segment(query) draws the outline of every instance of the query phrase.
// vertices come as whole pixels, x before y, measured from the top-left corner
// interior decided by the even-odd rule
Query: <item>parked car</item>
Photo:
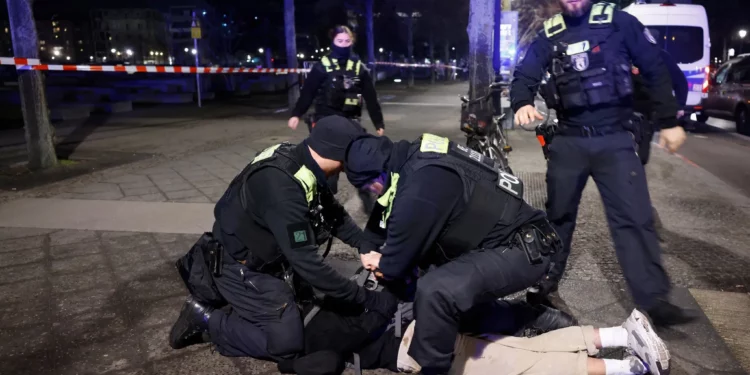
[[[705,122],[709,116],[733,120],[736,122],[736,128],[738,133],[750,136],[750,54],[746,54],[726,62],[711,77],[709,81],[708,94],[702,102],[702,111],[698,116],[699,122]]]

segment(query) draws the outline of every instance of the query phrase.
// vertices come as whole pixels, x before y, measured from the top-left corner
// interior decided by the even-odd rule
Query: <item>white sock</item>
[[[642,364],[634,366],[629,359],[624,360],[604,359],[606,375],[641,375],[646,373],[645,368]],[[633,359],[637,360],[634,356]]]
[[[603,348],[623,347],[627,347],[628,343],[628,333],[626,329],[622,327],[612,327],[610,328],[600,328],[599,331],[600,340]]]

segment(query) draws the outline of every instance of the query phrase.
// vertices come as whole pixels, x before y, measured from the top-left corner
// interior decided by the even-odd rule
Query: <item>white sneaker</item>
[[[651,373],[655,375],[668,375],[670,370],[669,367],[670,355],[665,343],[657,335],[645,315],[634,309],[632,313],[623,324],[628,333],[628,348],[647,364]]]

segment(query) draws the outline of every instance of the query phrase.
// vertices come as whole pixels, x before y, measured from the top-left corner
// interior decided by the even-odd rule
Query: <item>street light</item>
[[[381,48],[379,48],[379,52],[382,53],[384,52],[384,50],[381,46]]]
[[[125,51],[128,56],[132,56],[133,55],[133,51],[130,49],[126,49],[126,51]]]
[[[59,50],[54,50],[53,53],[54,56],[59,56],[60,54]]]
[[[300,54],[300,58],[304,59],[305,57],[305,55],[304,54]]]
[[[264,49],[263,48],[259,48],[258,51],[260,53],[264,53]]]
[[[191,49],[191,54],[195,55],[197,54],[197,50],[195,49]]]
[[[743,39],[746,37],[747,33],[747,31],[743,29],[744,30],[740,30],[738,34],[739,34],[740,38]]]
[[[184,52],[187,52],[185,53],[189,52],[189,50],[186,46],[186,48],[184,48]]]
[[[113,54],[115,54],[117,52],[116,49],[113,48],[109,51]]]

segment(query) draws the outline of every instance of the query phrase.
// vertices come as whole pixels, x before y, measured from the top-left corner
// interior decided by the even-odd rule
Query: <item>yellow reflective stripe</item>
[[[353,70],[354,66],[354,62],[351,60],[347,60],[346,70],[349,71]]]
[[[544,22],[545,35],[549,38],[558,34],[566,30],[566,25],[562,14],[558,14]]]
[[[308,205],[312,202],[315,194],[317,185],[316,182],[316,178],[312,171],[309,170],[306,166],[302,166],[294,175],[294,177],[302,186],[305,192],[306,198]]]
[[[602,2],[595,4],[592,8],[589,21],[590,24],[607,24],[612,23],[615,8],[614,4],[606,2]]]
[[[327,73],[332,71],[331,66],[331,62],[328,56],[324,56],[321,58],[321,62],[324,67],[325,67]]]
[[[345,100],[345,105],[359,105],[359,98],[348,98],[346,99]]]
[[[355,73],[356,76],[359,76],[360,72],[360,69],[362,65],[361,61],[358,61],[356,66]]]
[[[397,191],[397,186],[400,175],[397,173],[390,172],[390,185],[388,189],[382,196],[378,198],[377,202],[385,208],[383,212],[380,225],[384,228],[387,221],[391,213],[393,204]]]
[[[260,153],[255,157],[251,163],[252,164],[269,158],[274,154],[275,150],[281,146],[281,144],[278,144],[267,148]]]
[[[423,134],[420,149],[421,152],[433,152],[446,154],[448,152],[449,144],[449,139],[426,133]]]

